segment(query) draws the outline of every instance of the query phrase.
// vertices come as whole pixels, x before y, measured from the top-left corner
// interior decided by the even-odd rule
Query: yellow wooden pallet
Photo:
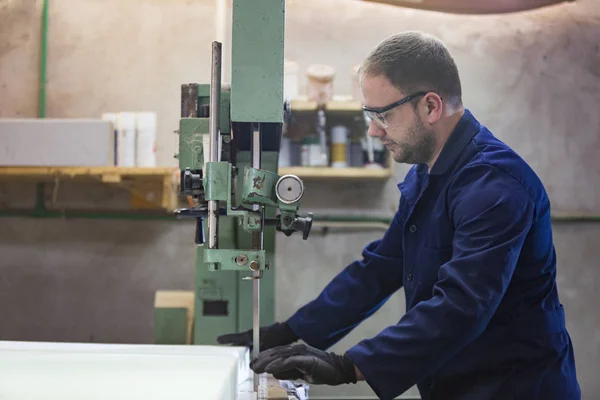
[[[131,192],[131,205],[133,209],[155,209],[160,208],[171,211],[176,208],[179,180],[179,170],[175,168],[162,167],[150,168],[106,167],[8,167],[0,167],[0,181],[9,182],[15,180],[42,183],[47,182],[56,184],[62,181],[94,181],[123,188]]]

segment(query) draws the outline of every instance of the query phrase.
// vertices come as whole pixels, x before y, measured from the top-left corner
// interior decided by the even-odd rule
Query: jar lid
[[[329,65],[319,64],[313,64],[308,66],[307,73],[308,79],[323,82],[328,82],[332,81],[335,75],[335,69]]]

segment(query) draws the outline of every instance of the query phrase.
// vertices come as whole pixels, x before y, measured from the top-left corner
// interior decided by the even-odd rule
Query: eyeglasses
[[[383,129],[387,129],[389,125],[386,118],[386,114],[391,110],[418,97],[422,96],[428,93],[423,91],[409,95],[404,98],[393,103],[383,107],[375,108],[363,106],[363,110],[366,115]]]

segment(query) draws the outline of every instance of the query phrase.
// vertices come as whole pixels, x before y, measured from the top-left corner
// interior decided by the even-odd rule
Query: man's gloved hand
[[[287,323],[276,323],[272,325],[260,328],[260,351],[268,350],[274,347],[291,344],[299,339],[289,327]],[[218,344],[229,344],[235,346],[239,346],[248,347],[252,349],[253,345],[253,330],[249,330],[244,332],[238,333],[221,335],[217,339]]]
[[[280,346],[260,353],[251,363],[250,367],[256,374],[265,373],[272,374],[277,380],[302,380],[311,384],[338,385],[358,382],[354,365],[347,355],[339,355],[322,351],[303,344],[288,346]]]

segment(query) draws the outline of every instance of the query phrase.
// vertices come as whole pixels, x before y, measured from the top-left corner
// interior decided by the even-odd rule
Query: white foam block
[[[248,362],[248,350],[243,348],[212,346],[130,345],[105,344],[22,342],[0,341],[0,374],[3,382],[0,386],[0,399],[26,399],[153,399],[176,398],[201,398],[205,400],[238,400],[239,381],[248,380],[249,374],[240,378],[240,365]]]
[[[195,345],[170,345],[166,346],[158,345],[134,344],[113,344],[81,343],[33,342],[11,341],[0,341],[0,352],[4,350],[21,351],[35,351],[69,353],[79,353],[128,354],[156,354],[200,356],[204,355],[225,356],[232,356],[237,360],[238,368],[238,384],[246,381],[252,374],[250,367],[250,351],[247,347],[225,346]]]
[[[99,119],[0,119],[0,166],[7,166],[111,166],[115,164],[115,140],[113,127],[110,121]]]

